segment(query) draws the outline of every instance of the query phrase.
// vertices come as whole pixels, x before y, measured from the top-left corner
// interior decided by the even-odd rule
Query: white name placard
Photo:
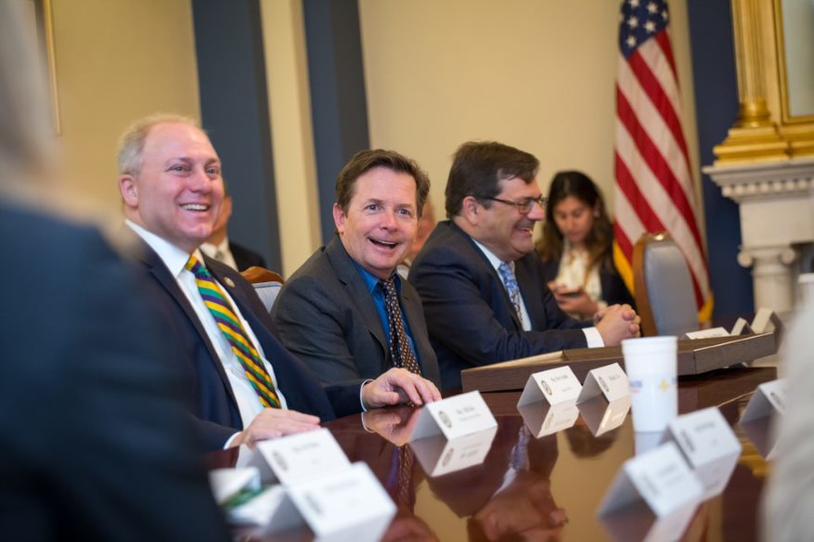
[[[726,329],[722,327],[716,327],[714,328],[706,329],[689,332],[685,333],[686,338],[691,339],[700,339],[720,337],[726,337],[730,335]]]
[[[417,424],[410,438],[413,441],[442,433],[446,438],[450,440],[498,426],[497,423],[478,390],[455,396],[425,405],[421,410]]]
[[[446,439],[442,434],[412,442],[409,445],[428,477],[436,477],[468,468],[483,463],[490,449],[498,428],[495,426],[481,431],[453,439]]]
[[[704,487],[704,498],[710,498],[721,493],[730,479],[741,453],[741,445],[728,423],[717,408],[712,407],[680,416],[669,423],[667,430],[667,439],[674,441]]]
[[[575,402],[578,397],[582,387],[569,365],[535,373],[530,376],[520,397],[517,406],[543,401],[553,406],[559,404],[569,402]]]
[[[767,416],[744,422],[742,420],[739,424],[745,435],[754,445],[762,456],[768,460],[772,460],[775,454],[777,434],[772,429],[772,418]]]
[[[599,515],[606,515],[642,499],[658,518],[674,514],[681,510],[692,513],[702,498],[704,488],[689,468],[675,444],[670,441],[654,449],[626,461],[613,483],[600,508]]]
[[[618,363],[614,363],[590,371],[587,376],[577,400],[578,404],[586,401],[601,394],[610,402],[629,395],[629,384],[627,376]]]
[[[259,442],[257,448],[279,482],[284,486],[347,469],[351,464],[328,429],[322,428],[317,430],[288,436],[276,439]]]
[[[751,324],[751,327],[755,333],[763,333],[768,331],[769,324],[773,322],[774,311],[771,309],[763,307],[765,308],[759,308]]]
[[[774,414],[783,415],[785,411],[787,402],[786,391],[786,383],[784,379],[773,380],[759,385],[749,402],[740,420],[740,423],[748,422]]]
[[[586,424],[594,436],[597,437],[622,425],[631,407],[631,399],[629,395],[606,403],[598,396],[591,400],[580,404],[578,407]]]
[[[365,463],[359,462],[344,470],[292,485],[286,488],[289,497],[307,524],[320,540],[371,541],[380,539],[389,525],[396,512],[396,508],[390,497]]]
[[[537,438],[541,438],[548,435],[553,434],[571,427],[575,424],[579,416],[580,412],[579,408],[573,403],[569,402],[551,406],[539,402],[519,406],[518,410],[529,432]]]
[[[754,333],[749,323],[743,318],[739,317],[736,321],[729,335],[735,336],[744,335],[750,335]]]

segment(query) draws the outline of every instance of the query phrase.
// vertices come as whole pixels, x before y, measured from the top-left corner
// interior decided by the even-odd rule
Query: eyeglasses
[[[542,195],[537,198],[526,198],[520,201],[514,201],[493,197],[483,197],[478,199],[484,199],[494,201],[513,206],[522,214],[527,214],[531,212],[532,208],[535,203],[544,209],[548,198]]]

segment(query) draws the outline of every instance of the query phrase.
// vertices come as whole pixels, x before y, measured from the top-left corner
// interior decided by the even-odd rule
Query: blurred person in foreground
[[[600,190],[588,176],[578,171],[562,171],[554,175],[550,186],[546,204],[546,217],[543,226],[543,236],[535,247],[543,262],[544,277],[561,310],[579,319],[585,320],[590,319],[598,312],[614,304],[627,304],[634,306],[633,298],[616,269],[613,259],[613,231]]]
[[[785,413],[774,421],[777,438],[774,454],[775,459],[764,497],[762,516],[762,539],[766,541],[790,542],[811,539],[814,526],[814,454],[814,353],[814,340],[811,333],[814,328],[814,304],[808,302],[797,315],[786,339],[781,357],[785,366],[785,380],[787,384],[787,402]]]
[[[221,515],[211,495],[188,417],[177,394],[181,379],[159,337],[157,319],[134,293],[143,287],[95,228],[46,211],[45,205],[68,206],[67,197],[50,179],[54,176],[53,155],[54,136],[33,43],[16,8],[23,3],[1,1],[0,16],[0,235],[6,267],[0,289],[5,308],[0,314],[0,482],[0,534],[8,540],[228,540]]]

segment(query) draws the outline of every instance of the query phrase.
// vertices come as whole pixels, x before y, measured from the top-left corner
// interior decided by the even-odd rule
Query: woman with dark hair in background
[[[633,298],[616,270],[613,260],[613,231],[600,190],[588,176],[578,171],[565,171],[555,174],[550,187],[546,207],[546,220],[543,226],[543,236],[536,246],[543,262],[544,276],[561,309],[577,318],[590,319],[598,312],[609,305],[626,303],[634,307]]]

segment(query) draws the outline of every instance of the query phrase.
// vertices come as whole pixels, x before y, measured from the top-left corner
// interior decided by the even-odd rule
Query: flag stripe
[[[665,193],[656,179],[642,172],[647,169],[640,164],[644,161],[622,126],[617,125],[617,152],[616,173],[617,183],[632,212],[641,222],[643,230],[631,238],[637,239],[645,232],[655,233],[668,230],[676,243],[682,250],[687,258],[694,284],[696,299],[703,304],[702,291],[707,290],[703,281],[705,274],[699,276],[698,272],[703,270],[703,257],[699,253],[688,229],[679,225],[683,220],[673,205],[669,195]],[[624,225],[625,215],[619,212],[619,202],[617,202],[617,215],[621,218],[620,222]],[[639,171],[640,179],[636,179],[632,171]],[[622,157],[627,158],[633,165],[629,166]],[[659,214],[654,208],[661,209]]]
[[[678,87],[678,76],[677,69],[669,36],[669,30],[666,30],[656,35],[656,40],[662,53],[665,57],[670,67],[677,87]]]
[[[660,117],[667,126],[675,142],[680,149],[686,165],[686,158],[689,154],[680,121],[677,114],[677,105],[664,88],[665,79],[658,79],[653,71],[659,69],[659,64],[664,66],[665,62],[660,62],[655,58],[646,59],[642,53],[646,50],[653,50],[648,46],[643,46],[639,51],[630,57],[629,65],[642,89],[647,95],[660,113]],[[653,68],[648,61],[657,63]],[[671,77],[668,81],[674,81]]]
[[[676,208],[670,194],[666,193],[651,170],[644,164],[644,160],[634,142],[621,124],[617,124],[617,146],[619,161],[617,165],[617,181],[648,232],[668,231],[687,258],[690,270],[702,291],[707,292],[708,286],[703,254],[695,241],[687,223]]]
[[[678,181],[673,174],[672,170],[662,154],[643,129],[630,105],[625,98],[623,92],[618,92],[617,108],[619,119],[630,134],[646,166],[637,164],[640,168],[647,167],[654,176],[655,180],[661,184],[688,226],[698,246],[702,246],[701,237],[695,219],[692,207]]]
[[[675,180],[689,202],[695,201],[690,172],[688,168],[688,160],[686,155],[682,153],[681,149],[670,128],[661,115],[659,109],[655,107],[651,99],[639,83],[634,72],[628,68],[626,64],[620,64],[619,77],[617,92],[617,114],[621,115],[618,102],[620,92],[627,101],[627,114],[632,117],[639,123],[651,142],[665,159]]]

